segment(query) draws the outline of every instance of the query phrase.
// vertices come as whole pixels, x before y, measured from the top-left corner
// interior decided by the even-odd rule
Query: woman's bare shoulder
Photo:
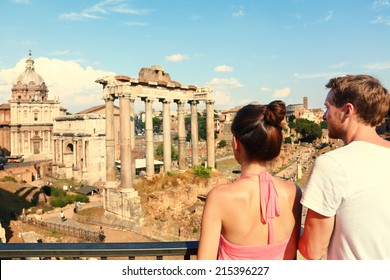
[[[290,195],[294,195],[296,194],[300,195],[301,194],[301,190],[300,187],[293,182],[282,179],[283,178],[274,177],[274,181],[277,186],[281,190],[284,192],[285,192]]]
[[[215,187],[211,190],[209,192],[207,195],[207,197],[213,198],[214,197],[221,198],[219,197],[226,196],[228,194],[231,188],[230,184],[222,184]]]

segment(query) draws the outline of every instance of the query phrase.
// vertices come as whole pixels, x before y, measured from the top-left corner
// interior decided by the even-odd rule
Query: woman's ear
[[[235,136],[233,136],[233,147],[234,151],[238,150],[239,148],[239,142]]]

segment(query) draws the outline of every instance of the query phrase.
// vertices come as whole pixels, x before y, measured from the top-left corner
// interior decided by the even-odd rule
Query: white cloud
[[[233,104],[231,97],[231,93],[226,92],[221,90],[214,90],[213,93],[213,97],[215,100],[215,106],[224,107],[227,105],[230,106]]]
[[[123,24],[130,26],[147,26],[147,23],[139,22],[126,22]]]
[[[377,16],[374,20],[369,23],[376,24],[383,24],[390,25],[390,17]]]
[[[115,73],[95,69],[91,66],[84,68],[75,61],[67,61],[56,59],[51,59],[44,57],[34,59],[35,70],[44,80],[49,90],[49,99],[54,99],[58,97],[62,107],[66,108],[69,112],[74,113],[96,105],[103,104],[102,95],[102,86],[96,83],[95,80],[103,76],[110,75],[115,75]],[[6,103],[11,95],[11,90],[13,83],[19,74],[25,70],[26,63],[25,58],[18,62],[14,68],[6,69],[0,71],[0,103]]]
[[[63,14],[58,17],[62,20],[73,20],[86,21],[96,19],[100,19],[103,17],[98,16],[85,12],[78,13],[72,12],[71,13]]]
[[[232,90],[235,89],[244,87],[237,79],[233,78],[213,78],[210,82],[206,83],[205,87],[206,86],[213,88],[213,98],[214,96],[216,106],[219,107],[233,106],[234,104],[232,101]]]
[[[17,4],[30,4],[31,1],[29,0],[13,0],[11,1]]]
[[[59,16],[60,19],[65,20],[79,20],[84,21],[93,20],[104,18],[100,15],[108,15],[113,13],[120,14],[139,15],[143,15],[148,14],[152,12],[152,10],[140,9],[135,9],[128,7],[126,3],[121,0],[103,0],[88,8],[84,9],[79,12],[75,12],[65,13]]]
[[[326,22],[331,20],[333,17],[333,11],[328,11],[328,12],[327,16],[322,20]]]
[[[55,50],[50,53],[50,54],[54,56],[61,56],[69,54],[69,50]]]
[[[345,75],[345,73],[337,72],[339,73],[316,73],[304,74],[294,73],[293,77],[297,79],[311,79],[326,78],[330,78],[332,77]]]
[[[364,66],[364,68],[372,70],[383,70],[390,69],[390,62],[378,62],[376,63],[368,64]]]
[[[225,65],[220,65],[214,68],[215,73],[216,72],[233,72],[234,68],[233,70],[233,67]]]
[[[347,62],[341,62],[334,64],[328,66],[331,68],[342,68],[346,66],[346,65],[350,63]]]
[[[172,54],[174,55],[166,56],[166,60],[170,62],[180,62],[186,60],[188,60],[188,56],[187,55],[179,54]]]
[[[211,88],[220,89],[239,88],[241,88],[244,86],[236,79],[234,78],[214,78],[209,82],[208,81],[207,85],[213,87]]]
[[[287,88],[277,89],[275,90],[272,96],[275,98],[284,98],[288,96],[291,92],[291,88],[285,87]]]
[[[390,5],[389,0],[376,0],[372,3],[372,7],[375,9],[381,8],[385,8],[390,7]]]
[[[245,15],[244,11],[241,9],[238,11],[233,13],[232,15],[235,17],[240,17]]]
[[[261,86],[260,91],[265,92],[271,92],[272,90],[270,88],[266,87],[262,87]]]

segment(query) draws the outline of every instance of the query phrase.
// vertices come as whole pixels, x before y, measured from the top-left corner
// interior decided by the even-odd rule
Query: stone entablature
[[[48,125],[48,124],[52,125],[54,118],[58,117],[64,114],[60,109],[60,105],[58,101],[44,101],[33,103],[35,102],[30,102],[10,101],[11,115],[11,125]]]

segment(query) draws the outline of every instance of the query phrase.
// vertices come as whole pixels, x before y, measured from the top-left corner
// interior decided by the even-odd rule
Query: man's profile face
[[[328,128],[329,137],[335,139],[341,138],[342,132],[342,113],[341,109],[336,107],[333,100],[333,90],[330,90],[328,93],[324,103],[326,108],[326,110],[323,116],[323,120],[327,122]]]

